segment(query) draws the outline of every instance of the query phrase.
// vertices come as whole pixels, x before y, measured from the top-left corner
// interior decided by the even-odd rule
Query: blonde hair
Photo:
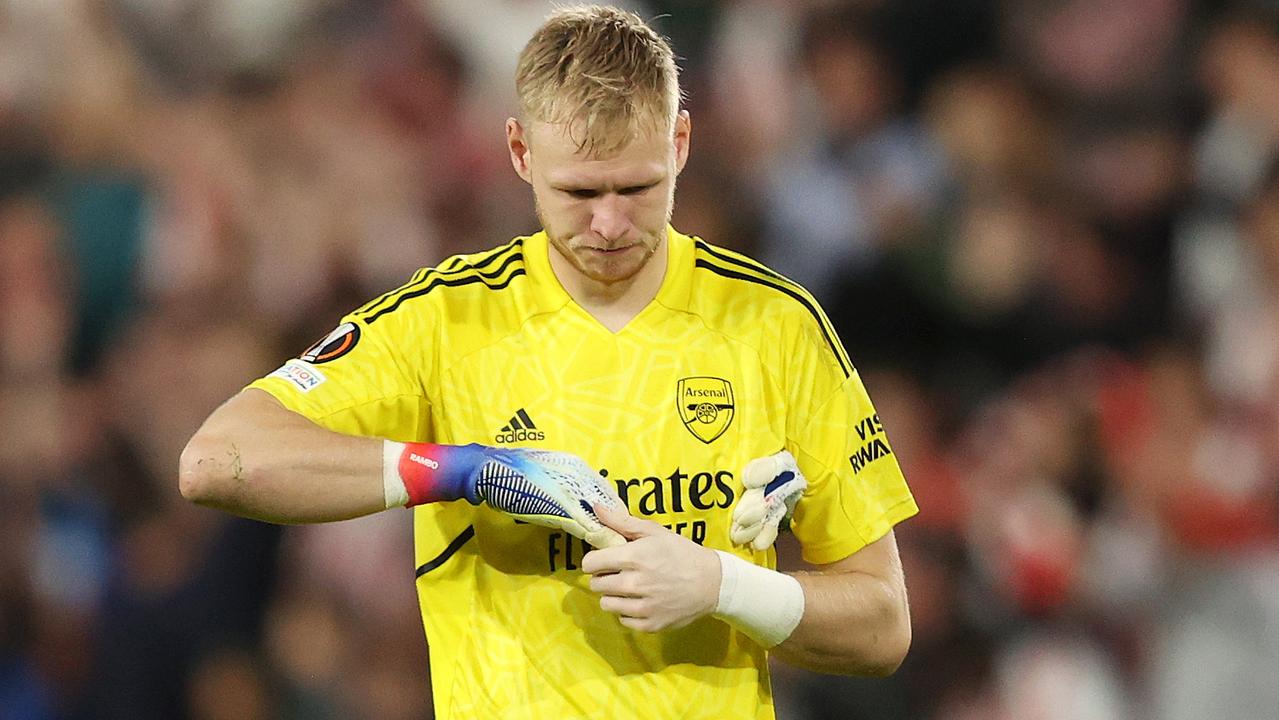
[[[588,5],[556,9],[534,34],[520,54],[515,81],[523,119],[565,125],[570,138],[588,155],[607,155],[621,149],[644,130],[672,131],[681,98],[676,62],[670,44],[634,13],[611,7]]]

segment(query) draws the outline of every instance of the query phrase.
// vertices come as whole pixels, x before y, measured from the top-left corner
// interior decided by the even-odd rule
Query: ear
[[[691,118],[687,110],[681,110],[677,115],[675,122],[674,135],[673,139],[676,153],[675,162],[675,170],[677,175],[683,170],[688,158],[690,147],[691,125]]]
[[[517,118],[509,117],[505,126],[509,151],[512,164],[516,172],[522,179],[531,184],[530,159],[530,149],[526,132]]]

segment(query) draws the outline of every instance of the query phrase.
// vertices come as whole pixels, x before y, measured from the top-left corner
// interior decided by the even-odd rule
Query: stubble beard
[[[592,281],[607,286],[633,279],[650,261],[660,244],[665,241],[665,227],[670,222],[672,209],[668,209],[666,220],[661,229],[643,237],[643,255],[633,262],[633,266],[618,272],[612,267],[626,261],[625,257],[614,260],[605,258],[605,262],[596,264],[605,266],[602,271],[597,267],[590,267],[574,249],[572,244],[573,236],[569,234],[560,234],[549,224],[540,204],[535,197],[534,201],[536,214],[541,225],[547,234],[549,243],[576,271]]]

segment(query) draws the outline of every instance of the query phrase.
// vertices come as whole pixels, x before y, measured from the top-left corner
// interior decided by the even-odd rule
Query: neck
[[[657,295],[665,276],[668,252],[668,241],[664,238],[653,254],[638,272],[628,279],[610,283],[599,282],[582,274],[552,246],[549,253],[550,264],[556,277],[572,299],[611,331],[616,332],[622,328],[644,309]]]

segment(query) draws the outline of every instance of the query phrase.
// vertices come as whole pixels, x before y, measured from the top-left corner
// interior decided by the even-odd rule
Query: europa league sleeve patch
[[[328,379],[317,369],[295,359],[291,359],[283,366],[271,373],[267,377],[276,377],[292,382],[302,393],[307,393]]]
[[[319,364],[331,361],[343,356],[352,350],[359,341],[361,334],[360,328],[353,322],[344,322],[323,338],[310,347],[300,355],[300,359],[315,364]]]

